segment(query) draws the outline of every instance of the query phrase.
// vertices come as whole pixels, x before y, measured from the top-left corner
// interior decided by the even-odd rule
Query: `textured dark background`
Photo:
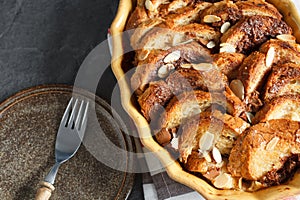
[[[34,86],[44,84],[65,84],[72,85],[80,65],[84,59],[93,48],[106,39],[107,31],[116,13],[118,4],[118,0],[11,0],[0,0],[0,84],[1,88],[0,93],[0,101],[23,89]],[[98,89],[98,95],[110,103],[111,91],[116,83],[115,79],[110,69],[107,69],[101,81],[101,88]],[[129,199],[143,199],[141,183],[141,177],[139,174],[136,179],[136,183],[132,193]]]

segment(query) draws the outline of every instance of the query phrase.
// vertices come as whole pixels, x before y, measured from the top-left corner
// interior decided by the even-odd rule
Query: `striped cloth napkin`
[[[199,200],[205,200],[199,193],[194,191],[186,186],[172,180],[163,169],[162,165],[158,159],[152,154],[147,153],[150,152],[145,148],[140,146],[141,150],[145,153],[143,157],[139,158],[140,165],[145,166],[145,162],[148,166],[150,173],[143,173],[143,186],[144,196],[145,200],[184,200],[188,199]],[[161,169],[159,170],[151,170],[153,169]],[[136,144],[137,147],[140,144]]]

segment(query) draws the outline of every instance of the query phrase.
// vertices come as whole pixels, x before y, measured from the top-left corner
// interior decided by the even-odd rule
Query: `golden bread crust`
[[[299,130],[300,126],[299,122],[291,121],[283,119],[278,120],[271,120],[265,123],[260,123],[247,129],[237,141],[230,154],[228,168],[229,172],[234,176],[241,177],[247,180],[262,180],[267,173],[273,170],[279,170],[284,164],[284,160],[294,154],[300,154],[299,135]]]
[[[243,16],[251,16],[256,15],[274,17],[272,18],[281,19],[282,17],[282,16],[278,10],[271,4],[263,0],[250,0],[246,1],[240,1],[236,2],[237,7],[241,10]]]
[[[237,73],[239,68],[243,61],[245,57],[245,55],[240,53],[235,53],[221,52],[223,53],[214,54],[213,57],[213,61],[214,63],[221,71],[223,73],[230,79],[234,79],[237,77]]]
[[[269,37],[274,37],[280,34],[291,34],[292,30],[284,21],[274,18],[267,16],[261,16],[257,15],[259,16],[254,16],[244,17],[233,26],[226,32],[225,32],[221,38],[221,43],[231,44],[236,50],[237,52],[242,53],[248,53],[262,44],[267,41]]]
[[[258,111],[253,119],[253,123],[265,122],[272,119],[286,119],[291,120],[300,121],[300,95],[285,95],[277,97],[276,97],[272,99],[264,105],[262,109]]]
[[[158,69],[164,65],[164,58],[173,52],[178,51],[180,52],[180,59],[171,63],[174,67],[184,60],[187,62],[194,62],[200,59],[209,62],[211,59],[210,52],[199,44],[195,42],[190,42],[190,43],[178,45],[171,48],[167,50],[152,50],[149,54],[145,60],[139,61],[135,71],[131,78],[131,86],[134,90],[138,90],[139,94],[145,90],[147,85],[151,82],[159,79],[158,74]]]
[[[292,95],[300,94],[300,85],[299,87],[300,79],[300,65],[299,65],[292,63],[284,63],[286,64],[275,66],[273,67],[270,75],[269,76],[265,86],[263,97],[264,101],[268,101],[277,96]]]

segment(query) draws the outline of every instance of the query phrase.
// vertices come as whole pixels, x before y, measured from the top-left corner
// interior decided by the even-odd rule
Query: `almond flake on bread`
[[[268,101],[277,96],[281,96],[290,94],[297,95],[295,94],[300,94],[300,65],[299,65],[292,63],[286,63],[282,65],[278,65],[274,67],[273,68],[266,82],[263,97],[264,101]]]
[[[291,63],[300,64],[300,45],[292,42],[284,41],[276,39],[272,39],[268,41],[261,46],[259,51],[266,54],[273,48],[275,52],[274,58],[272,62],[272,65],[281,64],[283,64],[287,62]]]
[[[222,1],[220,2],[214,3],[214,4],[206,9],[202,12],[200,17],[202,22],[204,23],[208,23],[206,21],[207,16],[217,16],[220,20],[215,21],[211,21],[213,22],[212,26],[219,27],[220,27],[227,21],[228,21],[233,24],[237,21],[242,17],[242,14],[236,4],[231,1]]]
[[[134,48],[137,49],[149,49],[147,50],[156,49],[167,49],[177,45],[185,41],[192,39],[201,43],[205,45],[211,40],[218,41],[220,33],[212,28],[204,24],[191,23],[191,24],[177,26],[173,28],[171,28],[165,24],[160,24],[159,26],[153,27],[150,30],[146,29],[143,33],[143,37],[137,42],[132,42]],[[131,40],[136,40],[135,38]]]
[[[292,30],[284,21],[274,18],[267,16],[250,16],[241,19],[225,33],[223,35],[221,38],[221,43],[228,43],[234,46],[238,53],[247,53],[267,41],[269,37],[275,37],[280,34],[291,34]]]
[[[199,18],[199,13],[202,13],[200,12],[211,5],[211,4],[207,2],[200,2],[196,4],[195,5],[183,7],[179,9],[177,9],[175,13],[172,13],[168,15],[165,17],[166,21],[166,24],[171,28],[182,25],[186,25],[192,23],[198,18]]]
[[[240,66],[238,74],[237,79],[242,81],[244,87],[245,97],[244,103],[245,102],[250,107],[250,111],[254,110],[255,111],[256,110],[262,105],[260,100],[257,94],[257,92],[262,86],[266,78],[268,73],[271,69],[271,66],[266,66],[266,55],[262,53],[255,51],[246,58],[244,60],[242,65]]]
[[[300,125],[298,122],[282,119],[278,120],[271,120],[264,123],[260,123],[251,127],[245,131],[237,141],[230,154],[228,168],[229,172],[234,176],[249,180],[259,181],[268,185],[278,184],[286,180],[286,176],[283,181],[279,174],[283,173],[282,175],[290,176],[282,171],[286,170],[291,173],[295,170],[286,169],[286,164],[293,155],[300,155],[300,146],[298,141]],[[275,138],[279,138],[272,150],[265,149],[271,141]],[[299,157],[294,161],[299,163]],[[274,175],[273,179],[269,179],[272,174]],[[298,165],[288,166],[294,168]],[[279,173],[277,176],[276,173]]]
[[[246,1],[240,1],[236,2],[237,7],[241,10],[243,16],[250,16],[257,15],[273,17],[273,18],[280,19],[282,18],[282,16],[278,10],[271,4],[269,3],[264,0],[248,0]]]
[[[190,68],[191,69],[179,68],[168,76],[165,81],[160,80],[160,81],[151,82],[146,90],[139,96],[138,101],[142,112],[145,117],[149,122],[151,118],[154,119],[160,112],[164,110],[162,109],[174,95],[178,95],[185,91],[190,91],[194,89],[201,89],[205,91],[222,91],[228,83],[226,76],[225,76],[216,70],[202,71],[203,72]]]
[[[205,112],[200,115],[200,117],[195,117],[187,122],[183,125],[179,135],[179,144],[180,160],[184,163],[186,168],[194,172],[206,172],[208,169],[213,167],[215,169],[220,168],[223,164],[219,165],[222,161],[222,155],[229,154],[234,142],[237,138],[245,129],[249,127],[249,124],[237,117],[233,117],[227,114],[224,114],[217,110],[210,112]],[[209,162],[207,159],[203,159],[204,155],[208,153],[213,159]],[[201,143],[206,144],[211,143],[209,147],[201,147]],[[215,137],[206,137],[207,135],[211,135]],[[202,150],[198,154],[198,156],[195,152]],[[208,139],[214,141],[204,141]],[[208,149],[208,152],[205,151]]]
[[[165,64],[164,61],[165,57],[172,53],[172,52],[179,51],[182,60],[189,63],[198,62],[202,60],[208,62],[211,60],[210,51],[205,48],[199,44],[195,42],[191,42],[186,44],[178,45],[168,50],[152,50],[146,59],[138,62],[135,72],[131,78],[131,85],[134,90],[137,90],[137,93],[140,94],[144,91],[149,83],[158,79],[159,79],[158,75],[158,71],[161,66]],[[181,64],[179,60],[179,65]]]

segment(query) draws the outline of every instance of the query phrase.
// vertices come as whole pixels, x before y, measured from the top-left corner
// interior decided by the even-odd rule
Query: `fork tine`
[[[71,110],[72,106],[72,103],[74,99],[73,96],[69,101],[69,102],[65,111],[62,118],[61,123],[62,126],[66,126],[68,121],[69,114]]]
[[[87,125],[87,119],[89,106],[90,102],[88,101],[87,101],[84,113],[82,120],[81,126],[80,127],[80,131],[85,131],[85,129]]]
[[[83,108],[84,102],[85,104],[84,100],[82,100],[80,105],[79,110],[77,114],[77,116],[75,122],[75,128],[78,130],[80,130],[80,126],[81,128],[80,123],[82,116]]]
[[[78,105],[78,99],[76,99],[73,107],[72,110],[69,120],[67,124],[68,128],[70,125],[72,127],[74,121],[75,115]]]

